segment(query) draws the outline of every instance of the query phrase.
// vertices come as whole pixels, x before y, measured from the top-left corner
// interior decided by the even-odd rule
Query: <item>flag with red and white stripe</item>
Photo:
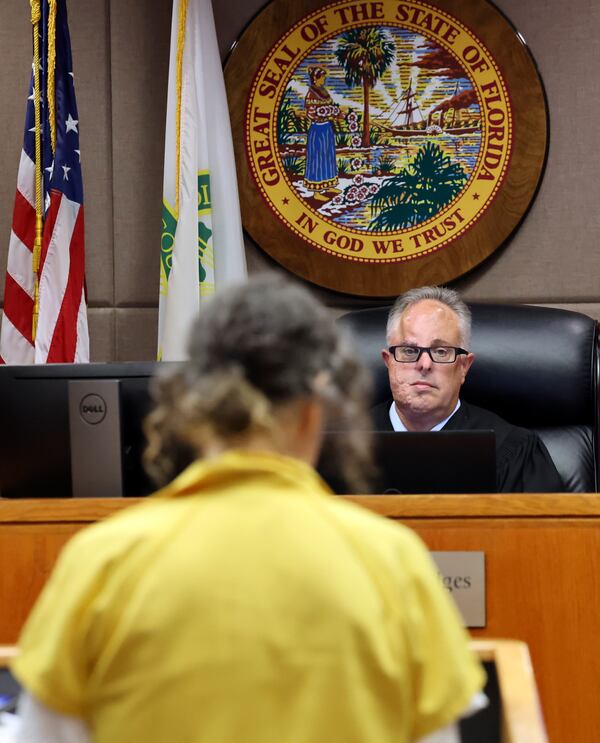
[[[34,62],[26,114],[24,141],[19,168],[9,248],[0,343],[0,363],[15,364],[90,361],[84,277],[84,226],[83,195],[79,143],[79,121],[75,97],[70,43],[65,0],[58,0],[51,8],[47,0],[42,0],[39,24],[33,28],[39,33],[39,64],[37,76]],[[36,231],[36,129],[38,130],[39,160],[42,172],[39,210],[42,228],[38,267],[35,271],[34,250]],[[39,125],[35,126],[36,76],[39,88]]]

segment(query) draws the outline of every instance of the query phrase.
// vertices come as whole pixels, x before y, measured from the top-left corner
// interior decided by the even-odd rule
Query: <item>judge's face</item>
[[[452,413],[457,403],[460,388],[474,359],[473,354],[457,356],[456,361],[450,364],[434,363],[427,353],[422,353],[418,361],[409,363],[396,362],[394,358],[387,350],[383,350],[382,355],[388,371],[391,390],[398,414],[408,430],[429,430]],[[458,316],[446,305],[434,300],[423,300],[408,308],[400,317],[388,340],[389,345],[406,345],[426,347],[445,346],[462,347],[462,340]]]

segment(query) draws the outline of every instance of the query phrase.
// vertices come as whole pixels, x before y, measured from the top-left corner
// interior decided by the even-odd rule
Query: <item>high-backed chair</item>
[[[470,304],[473,320],[472,349],[476,357],[460,395],[467,401],[495,412],[512,423],[536,431],[544,442],[569,492],[597,492],[599,479],[598,468],[598,328],[595,320],[578,312],[522,305]],[[385,345],[385,328],[389,306],[349,312],[338,319],[338,323],[350,329],[355,338],[359,353],[374,374],[374,405],[390,397],[387,373],[379,353]]]

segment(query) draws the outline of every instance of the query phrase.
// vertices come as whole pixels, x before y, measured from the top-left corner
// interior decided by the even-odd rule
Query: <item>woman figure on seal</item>
[[[310,122],[307,138],[306,153],[306,165],[304,179],[304,185],[313,192],[313,198],[318,201],[326,202],[342,191],[336,187],[338,182],[335,136],[333,121],[341,116],[339,107],[333,101],[325,86],[327,74],[325,68],[318,67],[309,67],[310,86],[305,99],[306,115]]]

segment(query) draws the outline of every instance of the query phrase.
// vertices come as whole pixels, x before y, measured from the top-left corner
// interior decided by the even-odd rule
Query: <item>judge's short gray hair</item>
[[[468,307],[456,291],[445,287],[425,286],[408,290],[396,300],[389,313],[387,322],[386,335],[388,343],[403,313],[410,307],[424,300],[432,300],[444,304],[456,314],[458,318],[462,346],[467,350],[470,350],[471,340],[471,328],[472,324],[471,313]]]

